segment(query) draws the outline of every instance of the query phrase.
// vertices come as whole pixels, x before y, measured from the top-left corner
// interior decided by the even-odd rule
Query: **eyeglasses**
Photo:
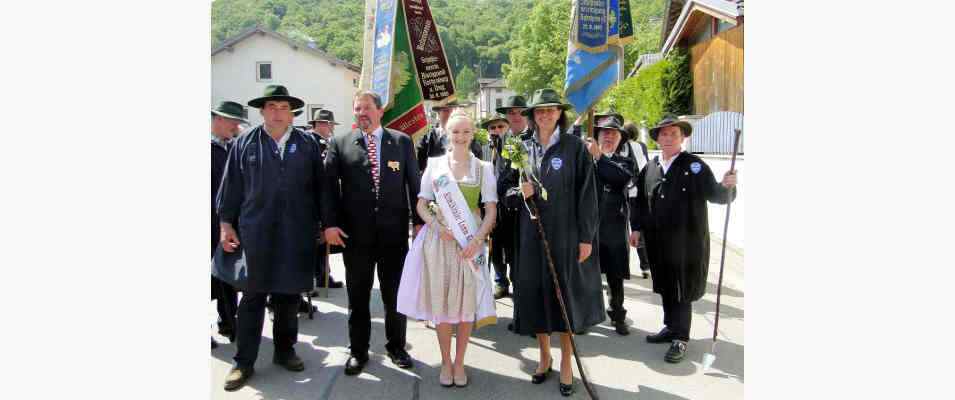
[[[504,124],[503,124],[500,124],[496,125],[491,125],[490,124],[489,129],[505,129],[509,126]]]

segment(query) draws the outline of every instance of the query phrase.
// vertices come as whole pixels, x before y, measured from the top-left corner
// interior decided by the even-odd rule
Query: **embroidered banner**
[[[453,100],[455,93],[454,82],[438,32],[427,0],[403,0],[404,9],[414,62],[417,71],[417,75],[424,99],[430,101]]]

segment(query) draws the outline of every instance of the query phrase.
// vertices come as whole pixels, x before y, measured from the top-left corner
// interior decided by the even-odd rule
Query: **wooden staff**
[[[551,253],[549,243],[546,237],[542,222],[539,217],[538,209],[533,198],[526,198],[525,201],[529,206],[533,214],[538,216],[538,218],[532,218],[536,223],[545,251],[547,262],[555,290],[555,292],[568,335],[570,339],[572,350],[585,388],[592,399],[597,400],[599,399],[594,389],[588,379],[577,349],[578,347],[575,341],[575,334],[572,329],[562,293],[560,289],[554,262]]]

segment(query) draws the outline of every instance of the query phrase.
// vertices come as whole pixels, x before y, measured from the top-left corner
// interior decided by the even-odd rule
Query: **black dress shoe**
[[[307,301],[303,299],[302,299],[299,304],[298,313],[302,314],[306,314],[310,312],[315,312],[317,311],[317,307],[311,304]]]
[[[498,286],[495,291],[494,294],[494,299],[501,299],[506,297],[510,294],[507,287]]]
[[[648,270],[644,270],[646,271],[642,271],[642,278],[644,279],[648,279],[650,276],[650,271]]]
[[[351,355],[346,362],[344,372],[347,375],[357,375],[361,373],[364,366],[367,364],[368,360],[367,354],[365,357],[360,357],[353,355]]]
[[[613,324],[615,328],[616,333],[617,333],[622,336],[626,336],[630,334],[629,328],[628,327],[625,321],[615,321]]]
[[[277,356],[273,357],[273,363],[281,366],[285,368],[290,371],[296,372],[303,371],[305,368],[304,362],[293,352],[291,355],[281,357]]]
[[[675,334],[666,327],[664,327],[659,333],[652,335],[646,336],[646,341],[650,343],[665,343],[673,341],[675,338]]]
[[[569,384],[559,383],[559,390],[561,395],[565,397],[571,396],[574,392],[574,388],[573,383]]]
[[[687,349],[687,342],[679,340],[673,340],[671,345],[665,356],[665,361],[672,363],[678,363],[682,361],[685,357]]]
[[[216,349],[218,345],[217,344],[214,339],[211,338],[211,349]]]
[[[553,361],[551,358],[550,364],[545,372],[541,373],[536,373],[532,375],[532,384],[540,384],[547,380],[547,379],[552,372],[552,365]]]
[[[389,350],[387,353],[392,362],[400,368],[407,369],[412,367],[413,363],[411,358],[409,354],[403,349],[397,349],[393,351]]]
[[[328,284],[328,288],[335,289],[343,288],[343,283],[339,281],[337,281],[333,278],[329,276]],[[326,287],[325,284],[324,279],[320,279],[317,283],[316,287],[322,288]]]
[[[233,367],[227,376],[224,385],[224,390],[229,391],[236,391],[242,387],[254,373],[254,368],[243,369],[237,367]]]

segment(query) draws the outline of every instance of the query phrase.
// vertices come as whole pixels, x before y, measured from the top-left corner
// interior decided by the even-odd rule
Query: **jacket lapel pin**
[[[388,165],[389,169],[390,167],[394,172],[398,172],[400,169],[400,163],[397,161],[388,161],[387,165]]]

